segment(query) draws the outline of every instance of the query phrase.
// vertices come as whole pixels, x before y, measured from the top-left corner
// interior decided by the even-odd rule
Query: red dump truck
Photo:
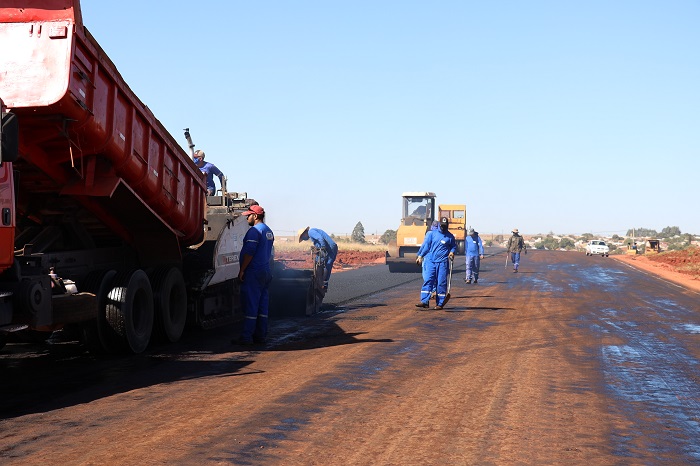
[[[203,175],[168,131],[131,90],[103,50],[82,23],[79,0],[0,0],[0,98],[2,102],[2,147],[0,167],[0,347],[12,331],[27,330],[46,332],[70,326],[93,352],[143,352],[153,335],[172,342],[179,340],[187,321],[206,328],[229,323],[240,317],[237,286],[238,254],[248,223],[240,214],[253,202],[246,195],[222,191],[220,196],[207,196]],[[310,275],[292,277],[291,284],[277,278],[285,292],[301,295],[305,305],[317,309],[319,300]]]

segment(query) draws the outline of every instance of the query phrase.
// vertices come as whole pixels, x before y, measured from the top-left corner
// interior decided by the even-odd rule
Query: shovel
[[[444,302],[442,304],[443,307],[447,304],[450,299],[451,295],[450,291],[451,287],[451,283],[453,264],[453,260],[449,260],[449,276],[448,280],[447,291]]]

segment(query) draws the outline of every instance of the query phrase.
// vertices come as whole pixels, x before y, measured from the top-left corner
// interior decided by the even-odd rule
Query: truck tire
[[[110,326],[119,336],[124,346],[133,353],[140,353],[144,351],[150,342],[154,319],[154,311],[153,294],[150,282],[146,274],[142,269],[133,271],[120,273],[115,277],[112,288],[108,295],[106,310],[106,319]]]
[[[457,255],[465,255],[465,243],[467,242],[459,240],[461,241],[457,241]]]
[[[0,332],[0,349],[1,349],[6,345],[7,341],[7,334],[5,333]]]
[[[184,279],[180,270],[174,267],[159,267],[151,274],[151,282],[153,289],[154,311],[155,315],[154,326],[155,334],[160,338],[173,343],[179,340],[185,327],[187,315],[187,293]]]
[[[83,343],[90,353],[97,355],[108,354],[115,354],[119,352],[121,348],[120,340],[107,321],[106,314],[107,295],[112,288],[112,283],[117,273],[115,270],[101,270],[92,272],[78,285],[80,290],[95,294],[97,301],[97,315],[95,319],[81,324],[81,335]]]

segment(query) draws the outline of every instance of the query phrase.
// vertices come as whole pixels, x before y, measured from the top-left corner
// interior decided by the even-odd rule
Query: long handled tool
[[[504,268],[507,269],[508,263],[508,258],[509,254],[507,250],[506,252],[506,259]]]
[[[451,282],[453,266],[453,260],[449,260],[449,275],[447,288],[447,292],[445,298],[445,299],[442,304],[443,307],[447,304],[451,296],[450,290],[451,288]]]
[[[191,136],[189,131],[189,127],[184,129],[184,134],[187,141],[190,152],[190,156],[194,159],[195,153],[194,147],[195,147],[194,143],[192,141]]]

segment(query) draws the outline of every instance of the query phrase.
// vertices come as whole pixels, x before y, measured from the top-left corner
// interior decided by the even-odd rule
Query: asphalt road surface
[[[465,285],[463,259],[458,257],[448,305],[443,311],[417,309],[421,274],[389,274],[387,266],[374,266],[333,275],[323,311],[315,316],[273,320],[270,345],[252,350],[229,345],[235,327],[187,333],[179,344],[151,348],[141,355],[96,360],[71,341],[43,344],[10,344],[0,352],[0,464],[235,464],[239,465],[516,464],[700,464],[700,295],[607,258],[552,251],[533,251],[523,257],[520,273],[513,273],[502,253],[484,259],[479,285]]]

